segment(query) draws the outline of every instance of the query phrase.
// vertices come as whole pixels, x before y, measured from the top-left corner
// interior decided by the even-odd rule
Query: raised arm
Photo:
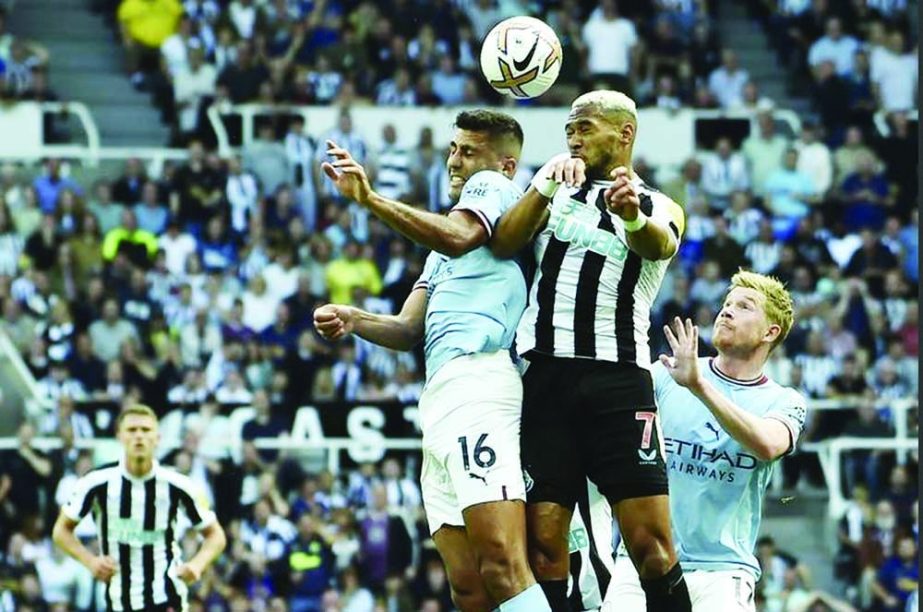
[[[628,247],[643,258],[654,261],[667,259],[675,255],[679,247],[679,237],[683,227],[682,210],[672,201],[677,210],[672,216],[673,227],[662,219],[653,215],[649,216],[641,208],[640,197],[631,182],[630,172],[624,167],[618,167],[613,172],[614,185],[607,189],[605,195],[607,206],[611,212],[621,217],[625,225]]]
[[[321,336],[329,340],[339,340],[352,333],[378,345],[396,350],[409,351],[423,338],[426,306],[428,299],[425,287],[419,287],[412,290],[398,315],[384,315],[368,312],[349,305],[327,304],[316,309],[314,313],[314,325]]]
[[[772,461],[787,453],[794,445],[793,433],[786,424],[777,418],[757,416],[743,409],[723,394],[701,375],[698,366],[698,328],[687,318],[684,323],[677,316],[672,330],[668,325],[663,328],[674,354],[672,358],[662,354],[659,359],[670,375],[678,384],[687,388],[711,411],[725,431],[742,445],[753,451],[756,457],[763,461]]]
[[[320,166],[342,195],[357,202],[379,218],[392,229],[418,244],[451,257],[458,257],[486,243],[489,237],[487,230],[472,213],[464,211],[454,211],[446,215],[437,214],[415,208],[402,202],[384,197],[373,190],[365,168],[350,156],[348,151],[339,147],[332,141],[327,141],[328,154],[336,158],[334,162],[325,162]]]
[[[545,227],[550,216],[548,205],[561,184],[580,185],[586,180],[584,160],[577,158],[572,158],[567,152],[551,158],[534,176],[530,187],[514,206],[504,213],[496,227],[490,243],[491,251],[498,257],[509,258],[515,255],[533,239],[535,235]]]

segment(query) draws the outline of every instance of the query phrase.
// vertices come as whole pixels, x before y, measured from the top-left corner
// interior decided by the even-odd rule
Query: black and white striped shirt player
[[[613,522],[611,510],[607,501],[592,482],[588,481],[586,489],[578,498],[571,522],[569,535],[570,573],[568,581],[568,600],[572,612],[598,611],[602,605],[615,568]]]
[[[603,193],[612,184],[608,181],[596,181],[579,189],[560,188],[549,204],[550,215],[546,226],[534,239],[535,271],[528,304],[517,331],[517,349],[521,355],[530,351],[560,358],[581,358],[634,364],[649,371],[651,360],[648,338],[651,308],[671,259],[648,260],[629,249],[625,229],[621,218],[607,210]],[[671,229],[678,242],[684,227],[684,215],[680,206],[661,193],[649,187],[638,177],[632,181],[639,196],[641,212]]]
[[[185,526],[201,531],[216,523],[216,516],[210,509],[204,493],[191,479],[154,461],[152,470],[143,478],[133,477],[127,470],[124,459],[117,464],[99,468],[88,473],[76,483],[72,497],[62,509],[63,515],[77,523],[92,512],[98,531],[101,554],[112,556],[118,563],[119,571],[111,579],[106,590],[107,609],[119,612],[163,609],[186,610],[187,585],[174,573],[181,561],[179,541]]]

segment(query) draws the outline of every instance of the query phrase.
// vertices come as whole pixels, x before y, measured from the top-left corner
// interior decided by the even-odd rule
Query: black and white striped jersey
[[[608,502],[593,483],[588,480],[587,487],[579,498],[572,517],[569,538],[570,564],[570,575],[568,581],[568,598],[571,610],[577,612],[599,610],[604,600],[614,569],[613,534],[613,522],[611,510]]]
[[[559,189],[549,206],[550,215],[547,225],[534,239],[535,271],[529,297],[529,303],[517,330],[517,350],[521,355],[533,350],[539,353],[566,358],[574,357],[636,364],[648,370],[651,364],[648,336],[651,306],[658,292],[670,260],[654,261],[643,259],[628,247],[623,221],[606,209],[603,195],[610,182],[597,181],[580,189]],[[640,196],[642,212],[672,230],[678,241],[684,229],[684,215],[679,205],[636,178],[633,183]]]
[[[187,586],[176,577],[176,569],[181,563],[178,529],[185,523],[178,523],[181,515],[185,516],[195,529],[202,530],[216,521],[203,492],[187,477],[156,462],[147,477],[137,478],[129,474],[123,462],[91,471],[77,482],[72,496],[62,509],[64,515],[77,522],[93,511],[102,554],[112,556],[118,564],[118,571],[110,581],[106,593],[107,609],[119,612],[139,611],[167,605],[178,611],[186,609]]]

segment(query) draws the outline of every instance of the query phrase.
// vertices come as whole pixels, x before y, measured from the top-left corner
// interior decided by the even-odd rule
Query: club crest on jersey
[[[534,480],[526,469],[523,469],[522,471],[524,482],[526,492],[530,491],[534,486]]]

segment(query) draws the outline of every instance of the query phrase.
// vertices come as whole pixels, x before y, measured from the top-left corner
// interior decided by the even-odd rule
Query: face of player
[[[767,340],[773,329],[778,330],[778,326],[769,323],[764,310],[765,296],[753,289],[737,287],[728,294],[714,324],[712,341],[715,348],[725,353],[746,354],[755,350]]]
[[[118,433],[118,437],[126,450],[126,455],[129,460],[148,460],[152,459],[159,440],[159,433],[157,421],[148,415],[130,414],[123,417]]]
[[[483,170],[501,171],[511,179],[511,174],[505,171],[504,157],[497,149],[486,132],[477,132],[461,129],[456,129],[450,148],[446,163],[449,176],[449,197],[453,203],[459,200],[465,183],[474,174]]]
[[[606,180],[610,171],[617,166],[624,148],[623,137],[619,132],[618,127],[592,107],[587,106],[575,109],[571,112],[565,125],[565,133],[569,151],[573,157],[579,157],[585,162],[587,178],[591,180]]]

